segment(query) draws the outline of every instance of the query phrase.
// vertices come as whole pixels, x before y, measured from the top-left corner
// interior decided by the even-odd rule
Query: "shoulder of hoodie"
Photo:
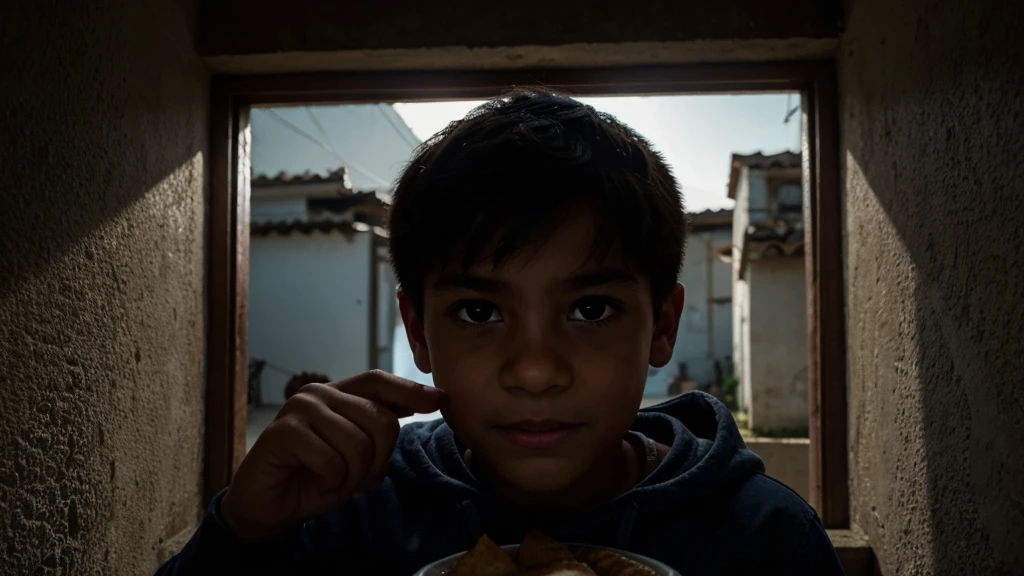
[[[730,516],[738,525],[733,526],[737,533],[760,537],[768,536],[772,539],[793,540],[805,540],[811,531],[824,529],[815,511],[800,495],[784,484],[764,473],[758,473],[753,475],[738,488],[733,497],[729,507],[731,512]]]

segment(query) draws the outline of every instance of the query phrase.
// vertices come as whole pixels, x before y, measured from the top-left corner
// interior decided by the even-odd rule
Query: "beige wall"
[[[748,423],[752,429],[770,430],[807,427],[809,418],[807,382],[808,348],[807,305],[805,284],[804,261],[802,257],[787,257],[752,260],[748,263],[746,280],[749,309],[747,347],[743,352],[750,369],[744,376],[749,385]]]
[[[0,572],[6,575],[58,573],[120,575],[151,573],[176,534],[194,529],[200,509],[203,355],[203,215],[209,92],[206,74],[192,53],[192,3],[154,0],[143,2],[4,3],[0,18],[3,31],[0,91],[0,400]]]
[[[849,7],[847,31],[840,54],[841,123],[847,247],[851,470],[853,519],[868,533],[885,574],[1020,574],[1024,563],[1024,327],[1022,247],[1024,243],[1024,162],[1024,77],[1021,3],[997,1],[858,0]]]

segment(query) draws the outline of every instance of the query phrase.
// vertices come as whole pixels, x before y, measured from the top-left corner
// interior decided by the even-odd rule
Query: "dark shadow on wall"
[[[200,51],[204,56],[339,50],[393,49],[458,46],[477,48],[505,46],[551,46],[580,43],[665,42],[710,39],[833,38],[840,32],[841,0],[737,0],[725,2],[639,0],[630,3],[628,11],[616,0],[592,0],[586,3],[531,0],[513,3],[481,3],[474,0],[441,0],[429,4],[407,0],[393,0],[387,3],[296,0],[286,3],[263,0],[203,0]],[[338,25],[359,22],[354,26]]]
[[[1020,3],[985,0],[979,2],[859,0],[849,7],[848,31],[840,54],[841,130],[845,146],[848,301],[850,369],[853,520],[868,532],[885,573],[1019,574],[1024,561],[1024,359],[1024,76],[1020,58],[1024,48],[1018,25],[1024,18]]]
[[[153,49],[151,35],[129,19],[162,18],[164,25],[193,26],[170,8],[162,14],[149,14],[159,2],[144,2],[131,14],[103,16],[98,9],[75,4],[47,7],[14,4],[3,7],[1,66],[4,87],[0,92],[0,156],[0,295],[8,294],[21,280],[33,276],[115,215],[124,210],[162,180],[200,153],[206,141],[197,141],[185,127],[205,124],[205,109],[181,82],[182,75],[204,74],[198,61],[186,66],[181,57],[194,51],[189,38],[175,38],[168,30]]]
[[[164,542],[181,531],[193,529],[200,513],[203,359],[203,265],[204,155],[208,138],[209,79],[192,46],[194,12],[191,0],[152,0],[123,3],[37,1],[0,4],[0,574],[152,574]]]

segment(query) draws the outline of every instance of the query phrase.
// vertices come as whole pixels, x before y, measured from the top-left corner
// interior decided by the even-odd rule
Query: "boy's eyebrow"
[[[624,269],[615,267],[605,267],[599,269],[572,276],[562,281],[563,285],[570,290],[575,291],[580,291],[600,286],[615,285],[626,287],[639,287],[639,282],[635,275]]]
[[[581,291],[601,286],[616,285],[630,288],[639,286],[639,282],[636,277],[625,269],[612,267],[605,267],[571,276],[560,281],[562,288],[572,291]],[[508,291],[509,287],[508,283],[499,279],[452,271],[443,274],[434,281],[430,287],[430,291],[439,292],[461,289],[485,293],[499,293]]]
[[[496,293],[504,291],[507,287],[506,283],[497,279],[474,275],[466,273],[452,272],[444,273],[435,280],[430,287],[431,291],[441,292],[458,289],[463,289],[477,292],[492,293]]]

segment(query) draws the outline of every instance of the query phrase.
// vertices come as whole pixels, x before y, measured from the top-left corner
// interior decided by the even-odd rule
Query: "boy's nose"
[[[516,339],[502,367],[499,377],[500,385],[511,391],[517,390],[535,394],[555,391],[570,387],[572,378],[571,365],[559,350],[557,344],[549,337],[536,333],[532,335],[523,334]]]

